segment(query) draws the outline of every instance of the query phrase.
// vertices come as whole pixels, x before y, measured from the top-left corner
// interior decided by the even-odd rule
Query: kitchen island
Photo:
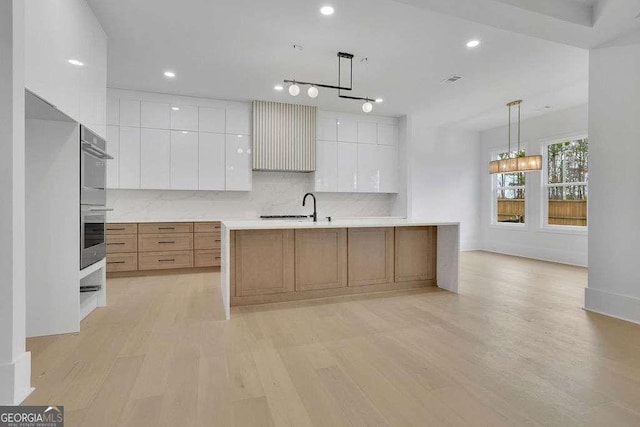
[[[226,318],[230,317],[230,306],[287,301],[434,286],[457,293],[459,270],[459,222],[436,222],[401,219],[353,219],[315,222],[307,221],[223,221],[221,237],[221,282]]]

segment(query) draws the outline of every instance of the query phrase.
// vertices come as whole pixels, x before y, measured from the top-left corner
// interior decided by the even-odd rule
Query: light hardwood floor
[[[83,322],[81,334],[30,339],[27,344],[33,359],[33,384],[37,389],[25,404],[65,404],[68,426],[182,426],[341,425],[441,426],[445,425],[494,426],[550,425],[563,426],[640,426],[640,326],[581,310],[586,269],[480,252],[462,253],[462,278],[459,295],[434,289],[236,308],[230,321],[220,321],[218,273],[209,273],[109,280],[109,307],[97,310]]]

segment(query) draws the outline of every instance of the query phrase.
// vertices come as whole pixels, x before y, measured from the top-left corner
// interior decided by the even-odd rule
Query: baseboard
[[[586,310],[634,323],[640,324],[640,298],[611,293],[592,288],[585,288],[585,310]]]
[[[19,405],[33,392],[34,388],[30,386],[31,368],[31,356],[30,352],[26,352],[11,363],[0,366],[0,405]]]
[[[514,256],[550,262],[587,268],[587,262],[581,260],[582,256],[574,257],[569,257],[562,251],[548,249],[542,250],[551,254],[549,255],[541,255],[536,253],[532,253],[528,248],[512,247],[503,247],[499,248],[494,248],[490,249],[488,248],[478,249],[480,250],[488,252]],[[587,258],[585,254],[583,258]]]

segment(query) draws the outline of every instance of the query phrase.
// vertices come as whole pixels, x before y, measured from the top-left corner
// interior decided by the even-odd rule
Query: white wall
[[[24,122],[25,112],[24,76],[24,5],[22,0],[0,0],[0,218],[0,405],[18,404],[31,392],[30,381],[30,353],[25,351],[25,168]]]
[[[591,51],[590,56],[590,89],[589,112],[590,160],[589,216],[590,228],[589,253],[589,278],[585,304],[587,309],[640,323],[640,270],[637,265],[640,252],[640,228],[635,223],[640,216],[640,198],[637,193],[640,182],[640,169],[637,164],[640,156],[640,97],[640,31],[635,36]]]
[[[520,256],[582,266],[587,266],[588,238],[586,229],[573,232],[558,230],[554,231],[542,227],[542,211],[544,196],[542,189],[542,172],[532,172],[527,174],[526,193],[526,225],[522,228],[505,225],[492,225],[492,179],[488,171],[488,164],[493,153],[497,151],[507,151],[507,126],[481,132],[481,139],[482,148],[479,173],[481,204],[480,226],[482,247],[486,250]],[[583,105],[533,118],[522,122],[522,142],[528,154],[542,154],[543,143],[555,139],[587,134],[587,106]]]
[[[407,142],[408,146],[405,158],[407,165],[407,205],[410,218],[440,221],[460,221],[461,250],[473,250],[479,248],[479,189],[478,178],[480,171],[480,146],[478,133],[454,128],[429,128],[421,125],[422,117],[418,114],[410,117],[410,134]]]
[[[107,215],[110,222],[124,221],[188,221],[241,218],[254,219],[261,215],[310,214],[313,210],[312,206],[302,207],[302,199],[305,193],[313,191],[313,173],[253,172],[253,189],[249,192],[183,191],[125,190],[108,190],[107,205],[115,210]],[[339,217],[353,217],[386,216],[391,214],[391,208],[395,195],[386,194],[349,193],[316,193],[319,219],[326,216]]]

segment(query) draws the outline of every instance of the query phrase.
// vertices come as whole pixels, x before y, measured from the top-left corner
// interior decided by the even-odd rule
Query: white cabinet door
[[[141,103],[141,127],[145,128],[166,129],[170,129],[171,118],[170,109],[170,105],[167,103],[162,103],[143,101]]]
[[[107,99],[107,125],[113,125],[117,126],[120,124],[119,105],[119,99],[112,94],[108,94]]]
[[[185,131],[171,131],[171,189],[198,190],[198,133]]]
[[[198,107],[185,105],[171,105],[171,130],[177,130],[198,131]]]
[[[245,105],[239,105],[226,108],[226,134],[247,135],[252,135],[251,122],[252,112],[250,103]]]
[[[211,133],[199,132],[199,177],[198,181],[200,190],[225,190],[225,155],[226,135],[218,133]]]
[[[348,143],[338,142],[337,145],[338,167],[338,192],[357,192],[359,184],[357,174],[358,144],[354,143]]]
[[[226,190],[231,191],[250,191],[252,186],[252,160],[251,141],[248,135],[233,134],[235,135],[226,135]]]
[[[120,99],[120,126],[133,127],[140,127],[140,101],[132,100]]]
[[[170,189],[170,157],[171,153],[170,142],[170,130],[141,128],[141,141],[140,186],[141,189]]]
[[[398,156],[396,147],[381,145],[377,147],[378,151],[379,175],[379,191],[385,193],[398,193]]]
[[[358,125],[356,120],[352,119],[343,119],[345,118],[337,120],[337,133],[338,141],[343,142],[358,142]]]
[[[325,141],[337,141],[337,119],[333,118],[319,118],[317,125],[317,139]]]
[[[338,192],[338,143],[333,141],[317,141],[317,169],[314,174],[315,182],[315,191],[322,192]]]
[[[357,126],[358,132],[358,142],[366,144],[375,144],[378,142],[377,123],[373,122],[358,122]]]
[[[357,155],[357,165],[358,187],[358,192],[378,192],[379,190],[380,177],[379,168],[379,159],[378,146],[376,145],[364,144],[358,144]]]
[[[119,151],[119,140],[120,136],[119,131],[119,126],[110,126],[107,125],[106,152],[114,158],[107,161],[107,188],[111,189],[115,189],[119,188],[119,158],[120,160]]]
[[[397,125],[378,124],[378,144],[383,145],[396,146],[398,145],[399,129]]]
[[[198,122],[199,126],[199,131],[202,132],[225,133],[226,125],[226,118],[225,109],[221,108],[199,107],[199,118]]]
[[[120,127],[119,174],[119,188],[128,189],[136,189],[140,188],[140,128]]]

